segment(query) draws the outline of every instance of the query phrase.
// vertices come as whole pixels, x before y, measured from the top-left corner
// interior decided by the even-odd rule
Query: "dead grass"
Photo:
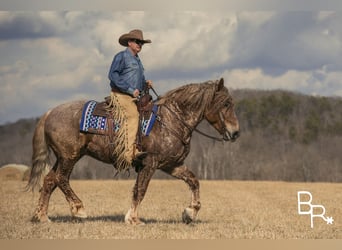
[[[318,183],[253,182],[227,181],[201,181],[201,196],[202,208],[199,214],[197,222],[185,226],[181,221],[181,213],[190,201],[190,192],[185,184],[180,181],[158,180],[152,180],[140,210],[140,215],[146,226],[129,226],[124,223],[124,216],[130,205],[131,192],[134,181],[106,181],[72,181],[71,184],[75,191],[83,201],[88,214],[89,218],[81,222],[72,220],[67,203],[62,193],[57,189],[52,196],[48,213],[53,223],[39,224],[32,224],[30,220],[39,197],[37,193],[25,193],[21,191],[25,183],[18,181],[3,181],[0,186],[1,203],[0,208],[0,239],[299,239],[342,239],[342,224],[341,220],[342,210],[342,184]],[[314,229],[310,227],[310,215],[297,215],[297,192],[301,190],[311,191],[313,198],[313,204],[322,204],[326,209],[326,216],[334,217],[334,225],[328,225],[318,217],[314,221]]]

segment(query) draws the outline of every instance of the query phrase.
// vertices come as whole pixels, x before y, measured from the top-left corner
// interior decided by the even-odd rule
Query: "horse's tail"
[[[33,149],[32,160],[32,166],[28,183],[26,186],[26,191],[32,190],[33,191],[38,187],[40,187],[42,176],[46,169],[50,167],[49,155],[50,151],[46,142],[45,133],[45,122],[50,112],[49,111],[43,115],[38,122],[36,126],[32,142]]]

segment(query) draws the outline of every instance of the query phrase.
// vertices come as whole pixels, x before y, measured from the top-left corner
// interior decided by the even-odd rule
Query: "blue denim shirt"
[[[108,77],[110,81],[110,86],[113,88],[117,88],[126,93],[133,95],[134,90],[137,89],[141,92],[145,87],[146,82],[144,74],[144,69],[142,64],[138,55],[134,56],[128,48],[127,49],[116,54],[111,65]]]

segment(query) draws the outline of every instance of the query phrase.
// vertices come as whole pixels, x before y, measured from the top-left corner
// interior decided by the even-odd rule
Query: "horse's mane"
[[[177,103],[181,109],[186,107],[192,110],[198,110],[200,109],[204,111],[214,98],[215,94],[217,93],[216,100],[214,105],[218,105],[223,103],[231,99],[227,88],[223,87],[221,91],[217,92],[217,87],[217,83],[212,81],[208,81],[203,83],[193,83],[186,85],[180,87],[175,89],[168,92],[158,100],[158,104],[161,105],[169,103]]]
[[[213,99],[216,89],[216,85],[211,81],[203,83],[193,83],[179,87],[166,93],[164,96],[163,95],[157,103],[161,105],[169,103],[177,103],[181,107],[187,107],[193,110],[197,110],[205,105]]]

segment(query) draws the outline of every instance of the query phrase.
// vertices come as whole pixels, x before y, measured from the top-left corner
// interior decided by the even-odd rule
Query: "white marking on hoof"
[[[129,209],[125,216],[125,223],[131,225],[145,225],[145,223],[140,220],[140,219],[136,217],[132,217],[131,214],[131,209]]]
[[[188,224],[194,221],[196,216],[196,214],[195,209],[187,207],[189,208],[185,208],[182,214],[182,219],[184,223]]]
[[[80,208],[77,212],[77,213],[73,215],[73,216],[77,218],[81,218],[84,219],[88,217],[86,213],[84,208]]]

